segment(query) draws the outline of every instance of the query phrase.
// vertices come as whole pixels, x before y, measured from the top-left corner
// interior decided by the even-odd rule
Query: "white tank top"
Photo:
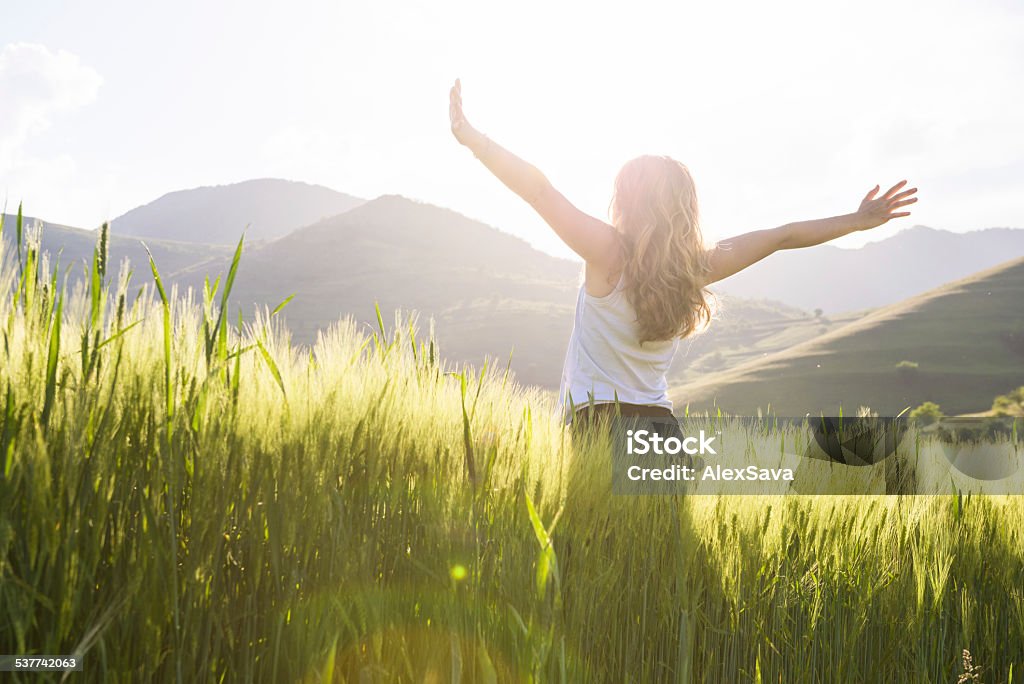
[[[576,305],[574,323],[562,373],[559,405],[565,416],[565,423],[571,422],[573,407],[578,408],[590,402],[599,403],[614,402],[662,406],[672,410],[672,403],[668,396],[667,372],[678,345],[679,339],[639,343],[639,331],[635,312],[623,289],[623,281],[621,277],[615,289],[605,297],[595,297],[586,293],[585,284],[581,285]]]

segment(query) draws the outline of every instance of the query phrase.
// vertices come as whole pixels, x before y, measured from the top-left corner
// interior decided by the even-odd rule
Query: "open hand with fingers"
[[[461,87],[461,83],[460,79],[456,79],[455,84],[450,91],[450,105],[449,110],[451,131],[460,144],[470,146],[476,139],[480,137],[480,133],[471,126],[466,119],[462,108]]]
[[[881,225],[892,219],[911,215],[909,211],[896,211],[900,208],[914,203],[918,200],[915,195],[917,188],[901,191],[908,181],[904,180],[893,186],[881,196],[877,196],[881,186],[876,186],[864,197],[856,214],[857,219],[857,230],[867,230]]]

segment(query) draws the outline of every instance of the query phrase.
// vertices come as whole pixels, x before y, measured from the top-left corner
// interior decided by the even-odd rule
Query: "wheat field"
[[[164,287],[157,264],[108,265],[102,230],[84,287],[68,292],[60,271],[20,223],[4,227],[0,297],[0,403],[0,654],[78,654],[85,667],[68,679],[110,682],[1013,682],[1024,672],[1024,503],[1020,497],[612,496],[606,471],[596,467],[602,436],[573,443],[545,393],[519,385],[499,362],[479,369],[446,366],[431,335],[406,316],[369,330],[342,319],[308,348],[293,346],[275,311],[261,311],[252,325],[223,309],[243,249],[240,242],[232,269],[197,294]],[[61,673],[12,675],[15,681],[60,681]]]

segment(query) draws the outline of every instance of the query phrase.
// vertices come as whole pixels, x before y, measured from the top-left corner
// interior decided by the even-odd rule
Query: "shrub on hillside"
[[[992,407],[993,413],[997,416],[1024,416],[1024,386],[1022,386],[1004,395],[997,396],[993,402]]]
[[[944,416],[939,405],[930,401],[926,401],[910,412],[909,418],[922,424],[927,425],[932,424]]]

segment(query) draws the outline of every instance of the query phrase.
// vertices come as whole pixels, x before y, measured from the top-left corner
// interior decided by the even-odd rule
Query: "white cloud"
[[[0,163],[9,163],[27,139],[49,127],[52,115],[77,108],[95,101],[102,79],[95,70],[82,64],[78,57],[64,50],[52,51],[43,45],[18,43],[6,45],[0,53],[0,93],[3,93],[4,104],[0,112]]]
[[[54,182],[70,182],[76,171],[76,161],[66,154],[44,157],[34,156],[28,148],[30,141],[50,127],[55,116],[73,111],[94,101],[103,80],[94,69],[82,64],[78,57],[64,50],[53,51],[43,45],[23,43],[7,44],[0,53],[0,91],[3,95],[3,104],[0,108],[0,190],[15,201],[43,200],[54,193]]]

